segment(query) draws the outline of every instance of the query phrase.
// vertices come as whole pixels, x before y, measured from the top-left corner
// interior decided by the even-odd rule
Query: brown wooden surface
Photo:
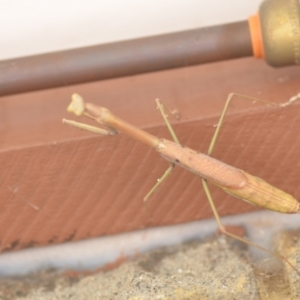
[[[177,108],[181,117],[180,122],[174,121],[174,127],[182,144],[203,152],[207,150],[214,128],[229,92],[237,92],[277,103],[283,102],[300,92],[300,67],[273,69],[261,62],[250,59],[243,59],[98,82],[0,98],[0,232],[1,250],[4,251],[118,233],[153,226],[173,224],[213,217],[203,192],[201,181],[196,176],[178,168],[148,203],[153,216],[150,220],[141,200],[167,167],[167,163],[153,151],[121,134],[114,137],[101,137],[63,125],[60,120],[65,117],[76,119],[66,113],[66,108],[73,92],[81,93],[86,100],[108,108],[118,116],[158,136],[170,137],[155,106],[154,99],[158,97],[171,108]],[[262,178],[300,199],[300,164],[299,160],[300,136],[300,102],[285,108],[263,108],[248,101],[240,100],[232,104],[213,156],[225,162]],[[221,215],[235,214],[257,209],[212,187],[212,193]]]

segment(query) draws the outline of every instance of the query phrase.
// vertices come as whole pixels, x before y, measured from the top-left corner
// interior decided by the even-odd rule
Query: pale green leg
[[[106,127],[109,129],[105,129],[93,126],[87,124],[74,121],[72,120],[64,119],[61,121],[65,124],[67,124],[80,129],[96,133],[103,135],[115,135],[119,132],[113,128]]]
[[[300,99],[300,94],[291,98],[290,100],[284,103],[278,105],[273,103],[256,98],[244,95],[242,94],[232,93],[228,95],[225,105],[218,123],[214,134],[210,145],[208,150],[207,155],[211,156],[212,153],[220,130],[221,126],[222,125],[228,108],[231,101],[235,96],[239,96],[243,99],[247,99],[251,101],[264,103],[264,104],[273,106],[274,107],[278,106],[280,107],[284,107],[288,106],[292,104]]]
[[[144,202],[146,202],[151,196],[155,191],[162,183],[171,173],[175,165],[174,164],[170,164],[169,168],[166,170],[162,177],[157,180],[157,182],[147,194],[144,198]]]
[[[279,259],[281,259],[284,261],[294,270],[300,275],[299,271],[283,256],[278,253],[271,251],[244,238],[238,236],[227,231],[223,225],[220,218],[211,195],[209,188],[205,179],[202,179],[202,182],[204,189],[206,195],[213,212],[214,216],[216,220],[220,231],[224,234],[239,241],[251,246],[255,247],[272,255]],[[220,128],[224,120],[225,115],[229,105],[234,96],[239,96],[253,101],[257,101],[274,106],[277,106],[275,104],[251,97],[238,94],[229,94],[227,99],[216,129],[213,138],[209,147],[208,153],[209,157],[212,154],[217,138],[219,134]]]
[[[234,96],[239,96],[242,98],[257,102],[260,102],[266,104],[266,105],[277,106],[276,104],[259,99],[241,94],[232,93],[228,95],[225,105],[218,123],[214,134],[210,145],[208,150],[207,155],[211,156],[212,153],[215,145],[216,143],[217,137],[218,137],[221,126],[223,123],[225,116],[226,113],[230,103]]]
[[[144,198],[144,203],[147,209],[148,209],[146,203],[148,200],[156,190],[163,182],[172,172],[172,171],[175,166],[175,164],[171,163],[170,164],[169,168],[165,171],[162,177],[157,180],[157,182],[147,194]],[[179,141],[167,117],[164,111],[164,107],[162,103],[158,100],[160,99],[156,99],[157,107],[162,115],[163,118],[174,141],[179,144]]]
[[[228,95],[224,108],[222,112],[215,131],[207,153],[208,156],[211,156],[213,151],[222,125],[227,111],[230,103],[234,96],[239,96],[246,99],[253,101],[261,102],[269,105],[276,106],[276,104],[259,99],[248,96],[247,96],[240,94],[232,93]],[[222,232],[225,230],[221,222],[220,218],[213,201],[207,184],[205,179],[202,179],[202,181],[206,195],[207,195],[210,205],[219,227]]]
[[[163,118],[173,139],[175,142],[179,144],[179,142],[178,138],[175,133],[167,117],[167,116],[164,111],[164,106],[160,101],[159,99],[156,99],[157,107],[162,115]]]
[[[300,277],[300,273],[296,268],[290,261],[280,254],[267,249],[246,239],[231,233],[226,230],[222,223],[218,213],[214,204],[214,202],[211,196],[207,183],[205,179],[202,179],[204,190],[209,202],[212,209],[218,225],[220,232],[232,238],[251,246],[255,247],[272,255],[277,258],[282,260],[288,264],[293,270],[297,272]]]

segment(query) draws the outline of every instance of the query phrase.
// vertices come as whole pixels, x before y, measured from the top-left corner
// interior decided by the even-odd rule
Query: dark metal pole
[[[94,81],[117,77],[133,75],[143,73],[188,66],[223,60],[238,58],[252,55],[251,39],[247,21],[233,23],[162,35],[125,41],[51,53],[8,60],[0,61],[0,96],[49,88]]]

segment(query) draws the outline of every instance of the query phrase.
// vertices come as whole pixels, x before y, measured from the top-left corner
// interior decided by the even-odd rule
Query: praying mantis
[[[157,99],[156,104],[167,126],[174,141],[156,137],[132,125],[113,115],[108,109],[89,103],[85,103],[81,96],[77,94],[73,94],[71,103],[66,110],[78,116],[84,115],[94,120],[106,128],[100,128],[69,120],[63,118],[63,123],[85,130],[104,135],[115,135],[120,131],[126,134],[132,138],[152,148],[156,151],[169,162],[169,166],[162,176],[144,198],[145,203],[155,191],[170,174],[176,165],[181,167],[193,173],[201,178],[204,190],[218,225],[220,232],[230,237],[269,253],[284,261],[300,275],[300,271],[293,265],[285,257],[278,253],[274,252],[230,232],[223,226],[210,192],[207,183],[209,181],[231,195],[258,206],[282,213],[300,213],[300,203],[292,196],[277,188],[271,185],[262,179],[249,174],[243,171],[213,158],[211,156],[229,105],[234,96],[240,96],[253,101],[258,101],[269,105],[276,106],[276,104],[239,94],[233,93],[229,94],[208,150],[207,154],[203,154],[184,146],[180,144],[178,139],[170,123],[164,110],[165,106]],[[282,107],[290,104],[289,102],[279,105]]]

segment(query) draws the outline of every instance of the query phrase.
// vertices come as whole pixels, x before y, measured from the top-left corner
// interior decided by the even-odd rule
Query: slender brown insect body
[[[93,115],[95,120],[109,128],[113,128],[126,134],[132,138],[141,142],[147,146],[152,147],[168,161],[185,169],[201,177],[210,181],[215,184],[226,192],[238,198],[258,206],[283,213],[300,213],[299,202],[290,195],[271,185],[259,178],[251,175],[243,171],[228,165],[207,155],[203,154],[174,142],[164,139],[160,139],[128,123],[113,115],[108,109],[97,106],[87,102],[85,105],[87,113]]]
[[[177,165],[195,174],[202,178],[203,187],[221,232],[231,237],[267,252],[283,260],[300,275],[300,273],[285,257],[260,246],[227,231],[222,224],[218,213],[206,182],[207,179],[226,192],[249,203],[271,210],[283,213],[300,213],[300,203],[290,195],[279,189],[271,185],[262,179],[251,175],[243,171],[215,159],[210,156],[211,155],[219,133],[225,114],[230,102],[235,94],[229,95],[208,151],[208,155],[203,154],[184,146],[180,145],[178,140],[164,112],[164,108],[159,100],[156,101],[159,109],[175,142],[156,137],[128,123],[113,115],[108,109],[100,107],[90,103],[84,103],[83,99],[75,93],[72,97],[72,101],[67,110],[78,116],[85,115],[93,119],[107,128],[105,129],[99,128],[76,122],[64,119],[63,122],[76,127],[102,134],[114,135],[121,131],[136,140],[154,149],[164,158],[170,163],[170,166],[145,197],[143,201],[147,201],[158,187],[171,173],[175,165]],[[247,96],[239,95],[249,99],[262,102],[269,105],[274,105],[274,104]],[[280,108],[289,105],[294,101],[292,101],[279,105]]]
[[[189,171],[218,185],[226,187],[232,189],[238,189],[246,185],[246,178],[241,171],[220,161],[202,153],[196,151],[187,147],[168,140],[162,139],[160,145],[158,149],[156,149],[164,158],[170,162],[175,164]]]

